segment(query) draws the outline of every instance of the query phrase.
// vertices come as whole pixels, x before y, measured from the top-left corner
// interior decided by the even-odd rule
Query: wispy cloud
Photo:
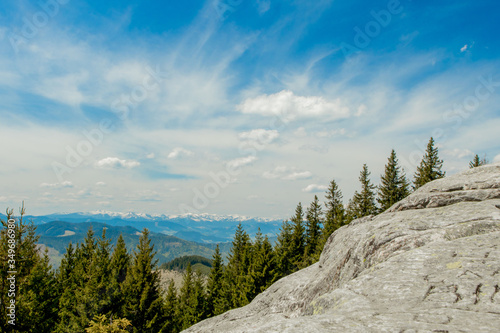
[[[292,180],[307,179],[312,177],[312,173],[309,171],[300,171],[296,169],[298,168],[293,167],[283,166],[279,166],[271,171],[267,171],[263,173],[262,177],[268,179],[273,179]]]

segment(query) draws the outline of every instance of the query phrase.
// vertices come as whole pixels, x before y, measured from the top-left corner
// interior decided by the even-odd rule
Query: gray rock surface
[[[324,248],[319,262],[278,281],[246,306],[199,323],[184,332],[432,332],[500,332],[500,163],[477,168],[427,184],[382,214],[356,220],[332,234]]]

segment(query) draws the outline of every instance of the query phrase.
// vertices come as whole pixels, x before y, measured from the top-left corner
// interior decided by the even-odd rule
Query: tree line
[[[344,206],[341,190],[335,180],[331,181],[325,195],[326,200],[322,206],[317,195],[306,209],[299,203],[291,217],[283,222],[275,244],[259,231],[252,240],[240,223],[236,229],[228,257],[225,262],[217,245],[212,260],[208,280],[193,270],[189,261],[185,259],[179,261],[187,265],[179,291],[172,280],[165,292],[161,290],[156,254],[147,229],[143,229],[138,247],[128,254],[122,235],[113,246],[105,231],[98,237],[90,228],[82,244],[69,244],[58,269],[54,271],[50,265],[47,249],[43,254],[37,246],[38,238],[35,226],[24,219],[24,205],[15,221],[16,293],[16,326],[7,323],[9,276],[8,257],[9,253],[7,221],[1,221],[4,227],[0,235],[0,254],[2,258],[0,270],[0,332],[152,332],[178,332],[202,320],[247,304],[277,280],[318,261],[325,243],[333,232],[357,218],[380,213],[428,182],[446,176],[432,137],[411,185],[399,164],[395,151],[391,151],[380,185],[376,188],[371,182],[367,164],[363,165],[359,178],[361,187]],[[476,167],[487,163],[476,155],[469,167]],[[7,220],[14,218],[13,210],[7,209]]]

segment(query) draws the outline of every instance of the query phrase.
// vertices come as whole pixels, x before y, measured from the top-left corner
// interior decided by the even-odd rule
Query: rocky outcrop
[[[427,184],[382,214],[356,220],[332,234],[325,246],[319,262],[276,282],[249,305],[201,322],[185,332],[428,332],[500,332],[500,163],[477,168]]]

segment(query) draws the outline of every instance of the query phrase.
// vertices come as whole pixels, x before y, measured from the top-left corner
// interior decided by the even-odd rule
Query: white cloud
[[[313,193],[326,191],[328,188],[327,186],[323,185],[313,184],[311,184],[309,185],[303,189],[301,190],[304,192]]]
[[[305,171],[301,172],[293,172],[290,174],[282,178],[282,179],[287,180],[294,180],[303,179],[307,179],[312,177],[312,173],[308,171]]]
[[[461,52],[465,52],[469,47],[467,44],[463,46],[460,50]]]
[[[335,119],[347,118],[350,112],[348,107],[343,105],[340,99],[328,100],[320,96],[296,96],[292,91],[284,90],[278,93],[270,95],[263,95],[247,99],[236,108],[241,112],[247,114],[258,114],[266,116],[279,116],[283,122],[291,121],[297,118],[302,118],[324,116],[330,120]]]
[[[295,167],[279,166],[274,169],[275,170],[264,172],[262,177],[268,179],[275,179],[290,180],[307,179],[313,176],[310,171],[298,171]]]
[[[248,132],[243,132],[239,134],[239,139],[243,141],[254,141],[260,144],[269,144],[276,140],[279,136],[279,134],[277,130],[256,129]]]
[[[149,159],[154,159],[155,158],[155,154],[153,153],[151,153],[147,155],[146,158]]]
[[[96,186],[106,186],[106,183],[104,182],[98,182],[97,181]]]
[[[194,154],[193,152],[188,150],[181,147],[176,147],[169,153],[168,158],[173,159],[184,156],[191,156]]]
[[[257,159],[255,156],[247,156],[249,157],[244,157],[231,160],[232,161],[227,162],[227,167],[232,169],[236,169],[243,166],[247,165],[253,162]]]
[[[8,200],[8,198],[4,196],[0,196],[0,202],[7,202]]]
[[[113,169],[124,168],[130,169],[136,167],[140,166],[140,162],[133,160],[122,160],[116,157],[108,157],[103,159],[96,162],[96,167],[101,168]]]
[[[445,150],[444,149],[443,154],[447,155],[451,157],[458,158],[460,159],[468,156],[472,156],[473,154],[473,152],[467,149],[462,149],[454,148],[456,149],[449,150]]]
[[[44,183],[40,184],[40,187],[45,188],[71,188],[75,186],[69,181],[65,181],[61,183]]]
[[[494,163],[496,163],[500,162],[500,154],[499,154],[495,156],[493,160]]]

